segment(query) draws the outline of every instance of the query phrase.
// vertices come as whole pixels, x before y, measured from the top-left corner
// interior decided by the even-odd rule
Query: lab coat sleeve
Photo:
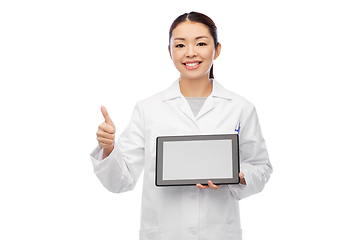
[[[90,155],[94,168],[94,172],[104,187],[110,191],[116,193],[125,192],[134,189],[137,181],[144,167],[144,148],[145,142],[144,133],[143,116],[139,105],[138,103],[134,109],[130,123],[121,134],[116,143],[114,149],[108,157],[102,160],[102,149],[98,146]]]
[[[228,185],[231,193],[237,200],[240,200],[262,191],[268,181],[273,170],[272,166],[270,162],[264,139],[262,135],[257,114],[254,107],[247,120],[240,130],[240,164],[241,172],[243,172],[246,182],[245,186],[240,184],[236,185]]]

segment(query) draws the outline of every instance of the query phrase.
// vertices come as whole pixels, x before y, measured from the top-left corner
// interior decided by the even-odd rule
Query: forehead
[[[212,39],[212,37],[206,25],[205,25],[201,23],[186,21],[187,22],[180,23],[173,31],[172,35],[172,39],[178,38],[193,39],[194,39],[199,36],[206,36]]]

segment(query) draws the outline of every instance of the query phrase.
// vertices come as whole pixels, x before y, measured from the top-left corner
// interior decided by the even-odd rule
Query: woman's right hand
[[[103,105],[101,108],[102,115],[104,116],[105,122],[104,122],[100,125],[99,126],[97,133],[97,139],[99,143],[99,146],[103,148],[104,149],[103,158],[103,159],[107,157],[111,153],[114,148],[115,142],[115,136],[116,128],[109,115],[106,108]]]

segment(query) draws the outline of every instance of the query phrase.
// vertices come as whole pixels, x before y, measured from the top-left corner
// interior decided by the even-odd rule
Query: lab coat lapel
[[[196,123],[196,120],[194,115],[186,99],[181,93],[179,85],[179,79],[178,79],[166,90],[165,91],[163,97],[163,101],[174,100],[176,100],[178,108],[185,114],[193,121]]]
[[[213,84],[213,90],[209,97],[206,100],[203,106],[198,114],[196,118],[195,117],[190,107],[188,102],[184,96],[181,93],[179,85],[179,80],[178,78],[165,92],[163,98],[164,101],[170,100],[176,98],[177,98],[178,104],[177,104],[179,108],[185,114],[192,120],[196,123],[197,119],[198,119],[213,109],[215,106],[214,98],[222,98],[230,100],[231,96],[230,92],[223,87],[216,81],[212,78],[211,80]]]
[[[206,100],[203,106],[197,116],[196,119],[198,119],[204,115],[208,112],[212,110],[215,106],[215,98],[220,98],[224,99],[231,100],[231,95],[229,91],[227,90],[221,85],[216,81],[213,79],[211,79],[213,86],[212,92],[208,98]]]
[[[184,114],[185,114],[192,120],[196,123],[196,120],[194,115],[187,100],[186,99],[182,94],[178,100],[178,106]]]
[[[200,118],[200,117],[204,115],[208,112],[214,108],[214,101],[212,93],[206,100],[204,103],[204,104],[200,110],[196,117],[196,120]]]

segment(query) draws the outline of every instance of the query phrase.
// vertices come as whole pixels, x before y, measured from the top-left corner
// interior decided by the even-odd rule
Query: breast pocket
[[[230,129],[222,128],[220,129],[212,129],[208,131],[208,134],[235,134],[238,133],[234,130],[236,129]]]

